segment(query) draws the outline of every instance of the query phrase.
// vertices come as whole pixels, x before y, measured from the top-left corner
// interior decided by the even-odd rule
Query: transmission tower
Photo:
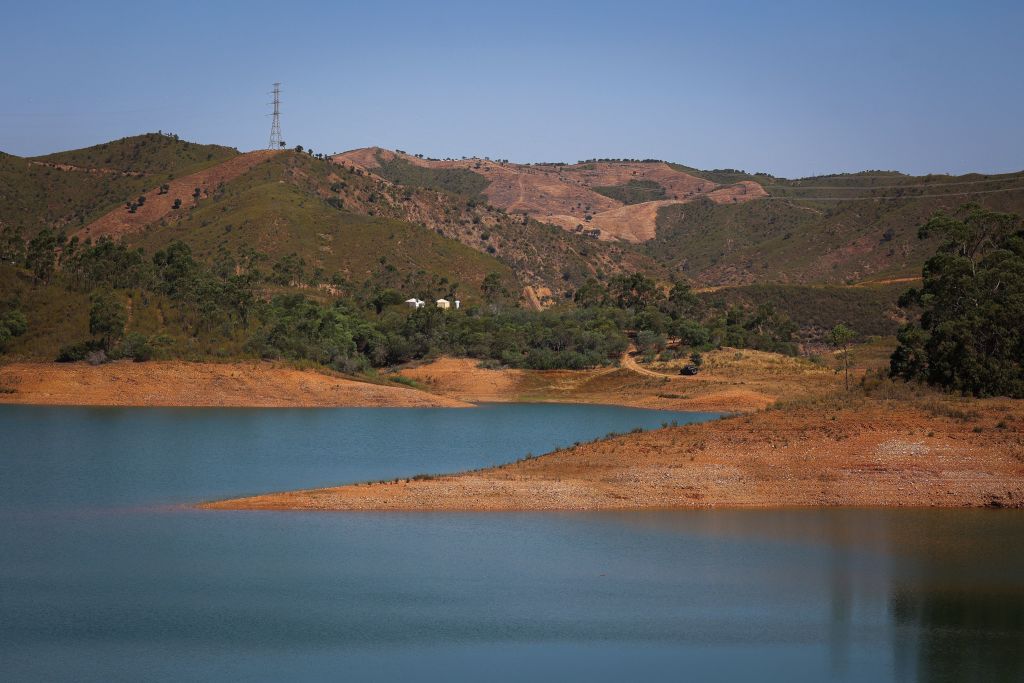
[[[272,106],[273,104],[272,123],[268,149],[275,150],[283,148],[285,144],[282,138],[280,123],[280,82],[274,82],[272,91],[273,99]]]

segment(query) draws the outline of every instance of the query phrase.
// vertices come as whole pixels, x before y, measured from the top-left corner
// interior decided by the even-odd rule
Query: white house
[[[451,307],[451,303],[447,300],[442,298],[436,301],[436,308],[447,310]]]
[[[425,302],[416,298],[409,298],[404,303],[411,308],[416,309],[422,308],[425,304]]]

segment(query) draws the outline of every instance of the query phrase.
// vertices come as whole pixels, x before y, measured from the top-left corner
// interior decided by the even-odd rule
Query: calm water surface
[[[0,407],[0,680],[518,680],[1023,681],[1024,672],[1024,515],[1017,511],[786,510],[557,514],[419,514],[220,512],[190,510],[181,503],[266,491],[479,467],[618,431],[712,417],[595,406],[505,405],[469,410],[194,410]]]

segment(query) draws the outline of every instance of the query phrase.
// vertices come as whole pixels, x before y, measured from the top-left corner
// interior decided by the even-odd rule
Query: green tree
[[[29,243],[26,256],[26,267],[31,271],[38,282],[45,283],[49,282],[56,268],[57,256],[57,250],[64,242],[63,234],[59,235],[48,228],[43,228]]]
[[[24,334],[27,330],[28,326],[28,322],[24,314],[18,310],[13,310],[0,315],[0,352],[5,351],[13,339]]]
[[[20,264],[25,263],[26,251],[26,244],[20,227],[16,227],[12,225],[9,225],[4,227],[0,235],[0,262],[6,262]]]
[[[594,278],[588,278],[579,288],[574,294],[574,301],[580,308],[597,307],[605,305],[607,298],[607,291],[599,281]]]
[[[1019,216],[986,210],[975,204],[963,205],[954,215],[938,213],[919,229],[919,238],[942,237],[937,253],[924,265],[922,289],[909,291],[901,299],[901,306],[919,311],[919,317],[900,332],[900,344],[891,358],[890,371],[893,376],[924,379],[931,384],[974,395],[1005,395],[1024,398],[1024,277],[1024,224]]]
[[[640,310],[656,302],[660,294],[654,280],[638,272],[630,275],[619,275],[611,278],[608,285],[609,295],[613,303],[620,308],[635,310]]]
[[[272,269],[271,281],[277,284],[285,286],[303,282],[305,278],[305,268],[306,264],[305,260],[296,253],[292,253],[283,257],[273,264]]]
[[[509,294],[503,285],[501,278],[498,273],[490,272],[484,279],[481,285],[481,292],[485,302],[492,307],[492,309],[496,307],[502,298]]]
[[[110,350],[114,342],[123,335],[127,317],[125,306],[115,294],[109,290],[99,290],[91,296],[91,304],[89,316],[89,330],[92,335],[99,338],[103,350]]]
[[[845,375],[845,388],[849,392],[849,372],[851,357],[850,344],[856,337],[856,332],[851,328],[841,323],[832,328],[829,334],[829,339],[831,343],[841,351],[841,356],[843,363]]]

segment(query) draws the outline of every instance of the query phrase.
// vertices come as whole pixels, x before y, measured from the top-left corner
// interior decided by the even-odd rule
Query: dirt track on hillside
[[[404,387],[373,384],[306,370],[300,370],[268,363],[191,363],[179,361],[135,363],[124,361],[94,367],[86,364],[18,363],[0,366],[0,385],[6,393],[0,393],[0,404],[119,406],[245,407],[466,407],[465,402]]]
[[[567,370],[535,371],[510,369],[494,370],[480,368],[475,360],[447,358],[402,369],[400,375],[416,381],[433,393],[468,402],[548,402],[609,404],[667,410],[722,412],[750,412],[763,409],[782,397],[822,395],[835,387],[837,380],[833,371],[799,360],[761,352],[723,349],[705,354],[704,372],[697,376],[681,376],[675,366],[648,368],[638,365],[632,357],[623,358],[620,367],[607,367],[576,371]]]

